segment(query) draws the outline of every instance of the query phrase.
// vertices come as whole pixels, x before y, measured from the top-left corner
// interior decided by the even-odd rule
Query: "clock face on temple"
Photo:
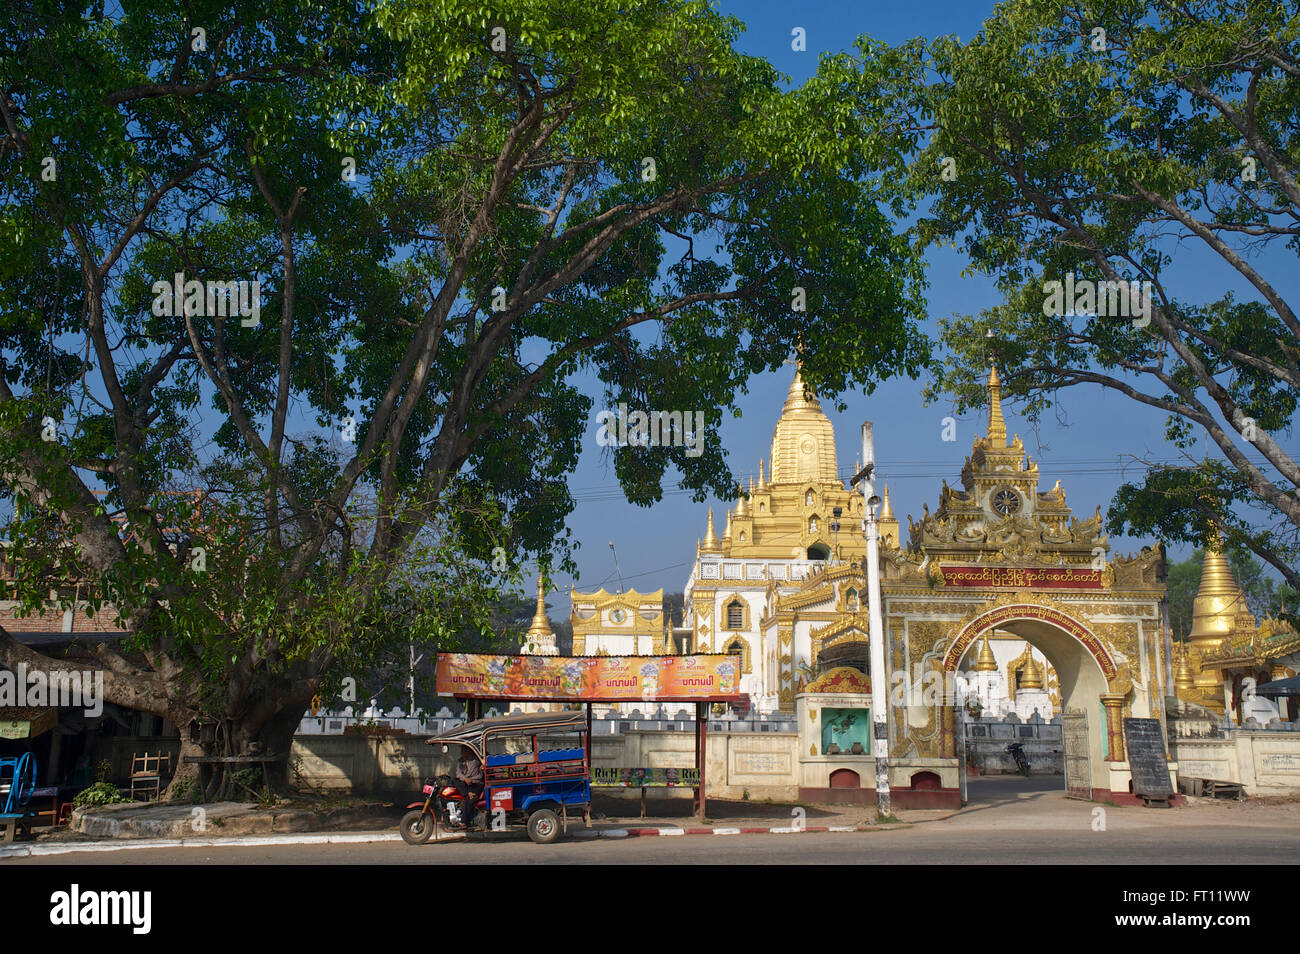
[[[996,491],[991,495],[990,500],[993,510],[1005,517],[1015,513],[1019,510],[1021,502],[1019,495],[1013,490],[1005,488]]]
[[[616,624],[620,624],[626,620],[626,611],[620,608],[613,609],[610,614],[611,621]]]

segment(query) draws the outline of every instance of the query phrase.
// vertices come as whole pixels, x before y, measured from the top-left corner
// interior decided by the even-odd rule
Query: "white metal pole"
[[[887,703],[889,682],[886,675],[879,570],[879,532],[876,509],[881,503],[874,491],[874,448],[872,423],[864,422],[862,429],[863,458],[862,489],[865,506],[866,565],[865,569],[868,585],[870,666],[873,730],[873,753],[875,757],[877,804],[879,816],[892,815],[888,775]]]

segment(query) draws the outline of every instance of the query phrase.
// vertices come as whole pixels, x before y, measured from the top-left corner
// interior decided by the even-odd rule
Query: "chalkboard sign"
[[[1131,771],[1133,793],[1145,799],[1167,800],[1174,794],[1168,770],[1165,742],[1158,719],[1145,718],[1125,718],[1123,722],[1126,748]]]

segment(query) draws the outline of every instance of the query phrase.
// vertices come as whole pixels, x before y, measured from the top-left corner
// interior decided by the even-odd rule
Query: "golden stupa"
[[[537,604],[535,614],[526,635],[523,651],[524,655],[559,655],[556,637],[551,627],[546,613],[544,575],[539,571],[537,587]]]
[[[1258,684],[1291,675],[1292,669],[1272,662],[1300,651],[1300,636],[1289,625],[1270,618],[1259,621],[1249,609],[1245,597],[1232,572],[1220,538],[1216,535],[1205,549],[1202,577],[1194,604],[1191,628],[1177,655],[1175,690],[1179,699],[1201,705],[1221,714],[1226,711],[1225,695],[1235,693],[1238,678],[1251,677]],[[1235,688],[1225,690],[1225,682],[1231,682]]]

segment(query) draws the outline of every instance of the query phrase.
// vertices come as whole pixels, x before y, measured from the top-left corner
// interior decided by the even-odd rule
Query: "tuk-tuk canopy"
[[[444,744],[469,745],[482,759],[484,755],[482,743],[485,734],[491,732],[527,734],[546,729],[581,728],[585,733],[587,724],[587,715],[580,711],[563,711],[547,713],[517,714],[479,719],[464,724],[427,740],[426,744]]]

